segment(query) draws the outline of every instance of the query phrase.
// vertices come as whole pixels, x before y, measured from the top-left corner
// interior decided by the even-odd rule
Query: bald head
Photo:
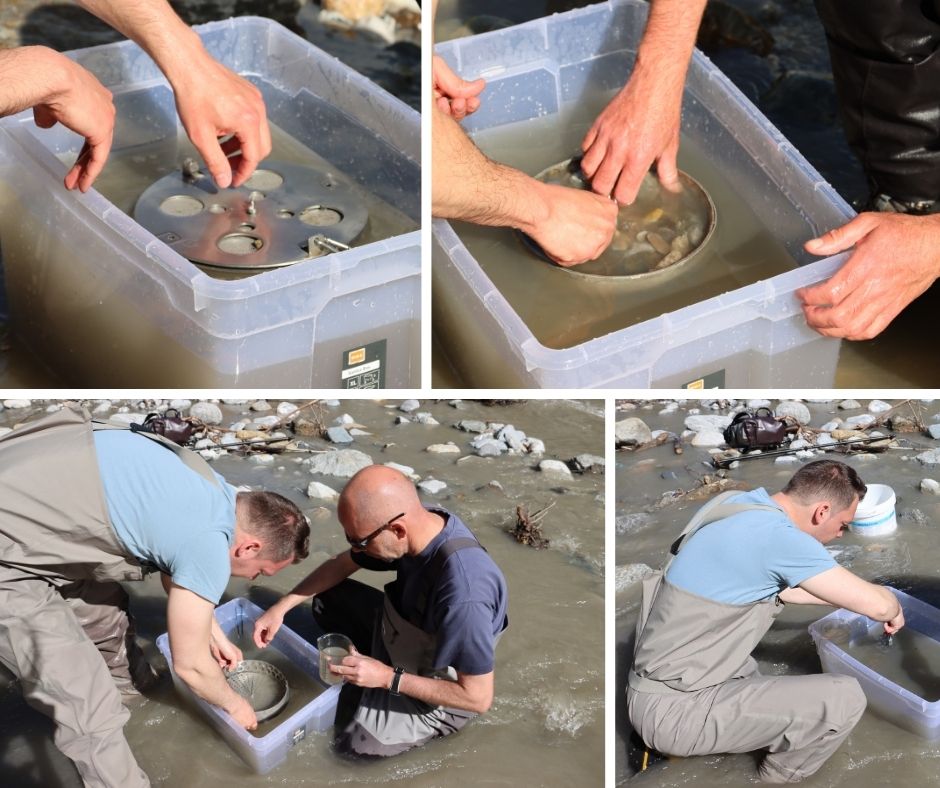
[[[424,511],[413,484],[400,471],[381,465],[371,465],[357,472],[343,489],[338,502],[338,517],[343,524],[355,530],[370,530],[401,512],[411,516]]]

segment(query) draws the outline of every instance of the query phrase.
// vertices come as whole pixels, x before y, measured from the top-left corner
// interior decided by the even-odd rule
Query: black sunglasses
[[[362,539],[355,539],[346,534],[346,540],[354,550],[362,550],[366,549],[370,542],[376,538],[379,534],[385,530],[397,520],[406,514],[402,512],[389,520],[369,535]]]

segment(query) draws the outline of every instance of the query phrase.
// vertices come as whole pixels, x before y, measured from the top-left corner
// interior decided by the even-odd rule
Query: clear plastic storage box
[[[186,684],[173,671],[168,635],[162,633],[155,643],[170,665],[173,682],[177,690],[196,706],[231,747],[256,773],[265,774],[284,761],[292,747],[304,739],[307,733],[328,730],[334,722],[341,684],[331,686],[309,703],[281,722],[263,737],[256,737],[234,722],[227,713],[195,696]],[[282,626],[268,648],[278,651],[319,684],[319,655],[317,649],[286,626]],[[250,631],[263,610],[244,598],[236,598],[218,607],[215,616],[222,630],[228,637],[234,631],[240,619],[246,631]]]
[[[0,121],[0,237],[8,298],[15,330],[31,349],[58,372],[64,383],[121,386],[375,387],[420,386],[420,234],[417,230],[238,280],[211,278],[146,230],[94,189],[85,195],[64,190],[65,163],[80,150],[81,139],[61,126],[40,131],[28,112]],[[196,27],[210,55],[261,88],[271,122],[417,225],[420,221],[420,115],[373,83],[275,22],[260,18],[240,17]],[[76,51],[69,55],[96,75],[113,94],[118,115],[112,156],[139,146],[181,136],[171,89],[151,59],[133,43],[123,42]],[[364,374],[357,374],[356,359],[379,360]]]
[[[840,609],[811,624],[808,631],[813,638],[824,672],[854,677],[858,680],[867,699],[869,708],[900,727],[932,740],[940,740],[940,701],[929,702],[877,673],[848,654],[834,640],[863,636],[876,622],[862,615]],[[940,610],[899,590],[890,588],[901,604],[906,622],[905,626],[940,642]]]
[[[434,328],[457,370],[474,386],[577,388],[594,387],[675,387],[690,384],[742,387],[797,386],[829,388],[833,385],[840,343],[808,329],[793,291],[826,279],[841,265],[842,257],[815,262],[801,247],[806,240],[847,220],[855,213],[803,157],[706,57],[696,50],[690,67],[683,104],[683,134],[706,143],[709,155],[769,231],[802,267],[566,349],[551,349],[540,343],[472,256],[448,222],[435,220],[432,243]],[[591,90],[612,90],[627,82],[649,6],[640,0],[613,0],[504,29],[442,44],[435,49],[463,78],[486,77],[487,83],[481,108],[462,123],[470,133],[556,113]]]

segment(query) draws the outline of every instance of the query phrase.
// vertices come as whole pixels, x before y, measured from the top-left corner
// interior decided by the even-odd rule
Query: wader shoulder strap
[[[741,491],[727,491],[718,495],[699,510],[693,517],[677,539],[672,544],[669,551],[670,555],[669,562],[698,530],[710,524],[747,511],[766,511],[778,513],[782,512],[778,507],[769,505],[753,503],[728,503],[729,498],[741,494]]]
[[[205,459],[198,454],[160,435],[142,430],[133,430],[128,426],[97,420],[91,420],[92,431],[107,430],[122,430],[143,436],[174,452],[184,465],[218,488],[220,483],[218,478]]]
[[[443,542],[429,561],[422,574],[422,586],[417,598],[411,623],[422,628],[430,595],[437,586],[445,564],[451,555],[463,549],[474,548],[485,549],[476,539],[467,537],[457,537]]]

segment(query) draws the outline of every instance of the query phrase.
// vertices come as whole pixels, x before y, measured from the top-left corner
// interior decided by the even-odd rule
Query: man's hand
[[[547,211],[529,227],[522,228],[558,264],[567,267],[593,260],[602,254],[609,245],[616,230],[618,207],[615,201],[586,191],[533,181]]]
[[[225,709],[234,720],[245,729],[250,731],[256,729],[258,724],[256,714],[246,699],[239,695],[236,695],[236,699]]]
[[[257,619],[254,626],[253,635],[254,644],[260,648],[265,648],[273,640],[283,623],[284,615],[276,606],[272,606]]]
[[[343,677],[348,682],[357,686],[368,688],[388,688],[394,675],[394,669],[378,660],[362,655],[354,647],[349,656],[344,657],[341,664],[330,663],[330,671]]]
[[[456,75],[444,59],[434,54],[432,72],[434,97],[436,108],[445,114],[450,116],[459,121],[479,108],[480,104],[479,95],[485,87],[485,80],[479,79],[469,82]]]
[[[206,55],[198,64],[172,80],[177,109],[182,123],[189,137],[205,161],[208,169],[219,188],[238,187],[250,177],[260,161],[271,153],[271,137],[261,92],[251,83],[229,70]],[[229,140],[222,142],[218,138],[233,135]]]
[[[897,616],[886,622],[884,622],[884,630],[887,635],[892,635],[904,627],[905,623],[903,612],[903,610],[900,610]]]
[[[884,213],[862,213],[845,225],[806,243],[805,248],[813,254],[829,256],[855,246],[855,250],[840,270],[827,282],[798,290],[807,324],[823,335],[854,340],[870,339],[881,333],[902,310],[930,287],[940,274],[940,215],[919,217]]]
[[[600,195],[612,195],[620,204],[631,204],[635,199],[645,175],[655,162],[658,176],[665,189],[678,189],[678,171],[676,161],[679,147],[682,87],[681,83],[673,94],[663,94],[663,87],[637,70],[624,88],[599,115],[582,141],[583,158],[581,164],[582,170],[591,180],[591,188]]]
[[[224,670],[233,670],[243,659],[243,652],[226,638],[211,637],[210,642],[210,650],[214,659],[218,662],[219,666]]]

